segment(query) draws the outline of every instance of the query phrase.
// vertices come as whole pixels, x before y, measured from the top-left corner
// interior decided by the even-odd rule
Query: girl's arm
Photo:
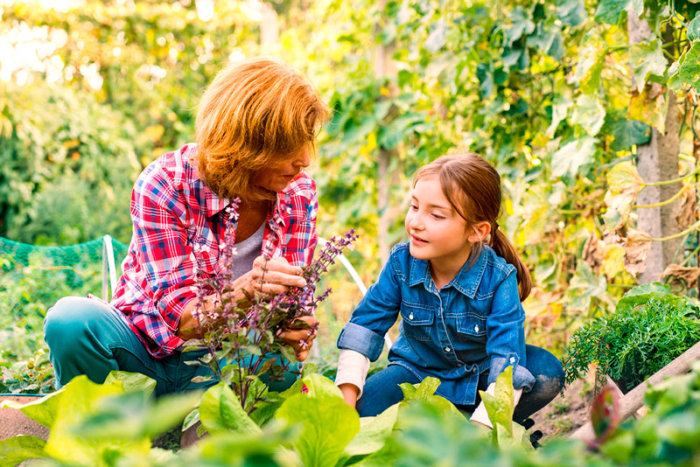
[[[398,268],[397,254],[407,254],[404,247],[398,246],[392,250],[389,260],[383,269],[376,283],[371,286],[353,313],[350,320],[342,330],[338,339],[337,345],[341,352],[336,379],[336,384],[340,387],[346,401],[353,406],[356,400],[360,397],[370,362],[378,359],[384,346],[384,335],[395,322],[400,309],[401,295],[401,283],[399,278],[402,273]]]
[[[491,358],[487,393],[493,394],[497,377],[509,366],[513,366],[514,405],[517,405],[523,391],[529,391],[534,385],[535,379],[526,367],[524,328],[523,327],[525,316],[519,297],[516,274],[513,270],[504,280],[495,291],[491,312],[486,320],[487,334],[486,353]],[[471,417],[472,421],[490,428],[492,427],[482,401]]]

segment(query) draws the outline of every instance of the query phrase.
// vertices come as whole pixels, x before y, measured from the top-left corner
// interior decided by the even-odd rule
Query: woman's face
[[[280,192],[305,168],[309,166],[310,162],[309,149],[305,147],[297,153],[274,164],[259,171],[255,177],[255,184],[260,187],[272,192]]]

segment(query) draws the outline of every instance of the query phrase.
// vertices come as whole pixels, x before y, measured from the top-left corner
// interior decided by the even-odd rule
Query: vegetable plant
[[[198,306],[194,314],[200,327],[205,332],[203,338],[188,341],[186,350],[206,350],[204,356],[196,363],[207,365],[211,371],[211,376],[199,376],[194,379],[198,382],[211,381],[221,381],[231,386],[242,406],[248,414],[252,413],[260,402],[268,398],[268,386],[262,378],[269,382],[284,379],[284,373],[295,360],[294,349],[277,335],[281,329],[304,329],[310,327],[301,317],[312,314],[319,303],[326,299],[332,290],[329,288],[316,295],[316,285],[321,276],[334,261],[335,257],[357,240],[353,229],[340,238],[331,237],[311,263],[303,268],[302,275],[308,284],[302,288],[290,288],[287,292],[269,297],[253,297],[246,293],[246,298],[242,300],[235,298],[233,267],[235,259],[235,230],[238,219],[238,198],[226,208],[226,228],[223,249],[214,276],[206,276],[197,271]],[[262,252],[267,261],[272,258],[271,252]],[[310,335],[317,331],[309,328]],[[311,345],[303,340],[301,345]],[[265,281],[264,273],[260,280]],[[208,306],[204,309],[205,300]]]
[[[621,298],[612,314],[593,320],[576,331],[565,351],[564,364],[568,383],[587,374],[590,364],[597,363],[598,381],[607,374],[615,381],[623,392],[628,391],[655,373],[697,342],[700,338],[699,307],[693,300],[671,294],[668,286],[656,283],[643,285],[632,289]]]

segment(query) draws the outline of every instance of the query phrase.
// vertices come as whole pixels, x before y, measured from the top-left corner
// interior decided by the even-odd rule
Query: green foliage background
[[[90,240],[106,233],[126,243],[130,236],[128,205],[130,188],[139,171],[159,154],[192,140],[194,112],[201,92],[221,67],[240,56],[271,55],[281,57],[310,77],[334,111],[320,138],[318,159],[312,170],[321,191],[320,232],[327,237],[355,226],[362,238],[351,258],[367,283],[372,283],[381,267],[377,242],[379,217],[389,219],[389,242],[403,239],[402,216],[411,177],[417,167],[443,154],[458,150],[478,151],[496,165],[502,175],[506,198],[501,222],[533,272],[535,289],[525,303],[530,341],[559,351],[568,333],[586,317],[613,309],[614,301],[636,282],[628,259],[635,218],[632,209],[637,192],[644,186],[635,176],[636,147],[649,141],[652,126],[662,132],[671,92],[675,94],[682,110],[680,175],[697,171],[696,111],[700,81],[700,19],[695,18],[700,6],[695,1],[607,0],[512,0],[501,2],[442,0],[371,1],[367,0],[276,1],[263,4],[277,17],[278,40],[263,43],[264,17],[260,2],[216,1],[212,20],[199,20],[195,1],[85,0],[61,12],[32,2],[5,2],[1,8],[0,39],[11,48],[48,40],[55,45],[36,49],[40,66],[9,71],[10,61],[4,58],[0,97],[0,236],[36,244],[68,244]],[[326,332],[345,321],[360,296],[348,279],[340,276],[329,279],[336,292]],[[650,31],[644,43],[629,45],[628,10],[647,21]],[[377,177],[379,156],[389,151],[389,178]],[[389,207],[379,207],[380,184],[388,183]],[[685,200],[695,199],[695,178],[686,178]],[[697,244],[695,228],[690,228],[684,242],[691,250]],[[380,68],[377,55],[391,57],[391,66]],[[677,263],[693,258],[680,250]],[[595,256],[589,247],[598,244]]]

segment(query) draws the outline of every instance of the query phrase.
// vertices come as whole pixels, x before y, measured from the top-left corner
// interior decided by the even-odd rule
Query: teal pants
[[[156,380],[156,396],[208,387],[217,382],[192,383],[192,377],[212,375],[208,367],[189,364],[185,362],[195,360],[207,351],[176,352],[166,358],[156,358],[150,355],[135,334],[113,308],[96,300],[79,297],[66,297],[59,300],[48,312],[44,322],[45,338],[50,350],[50,359],[55,371],[57,389],[66,384],[74,377],[83,374],[95,383],[102,383],[112,369],[140,373]],[[295,364],[286,372],[284,381],[269,383],[270,389],[280,391],[292,385],[299,374]]]

